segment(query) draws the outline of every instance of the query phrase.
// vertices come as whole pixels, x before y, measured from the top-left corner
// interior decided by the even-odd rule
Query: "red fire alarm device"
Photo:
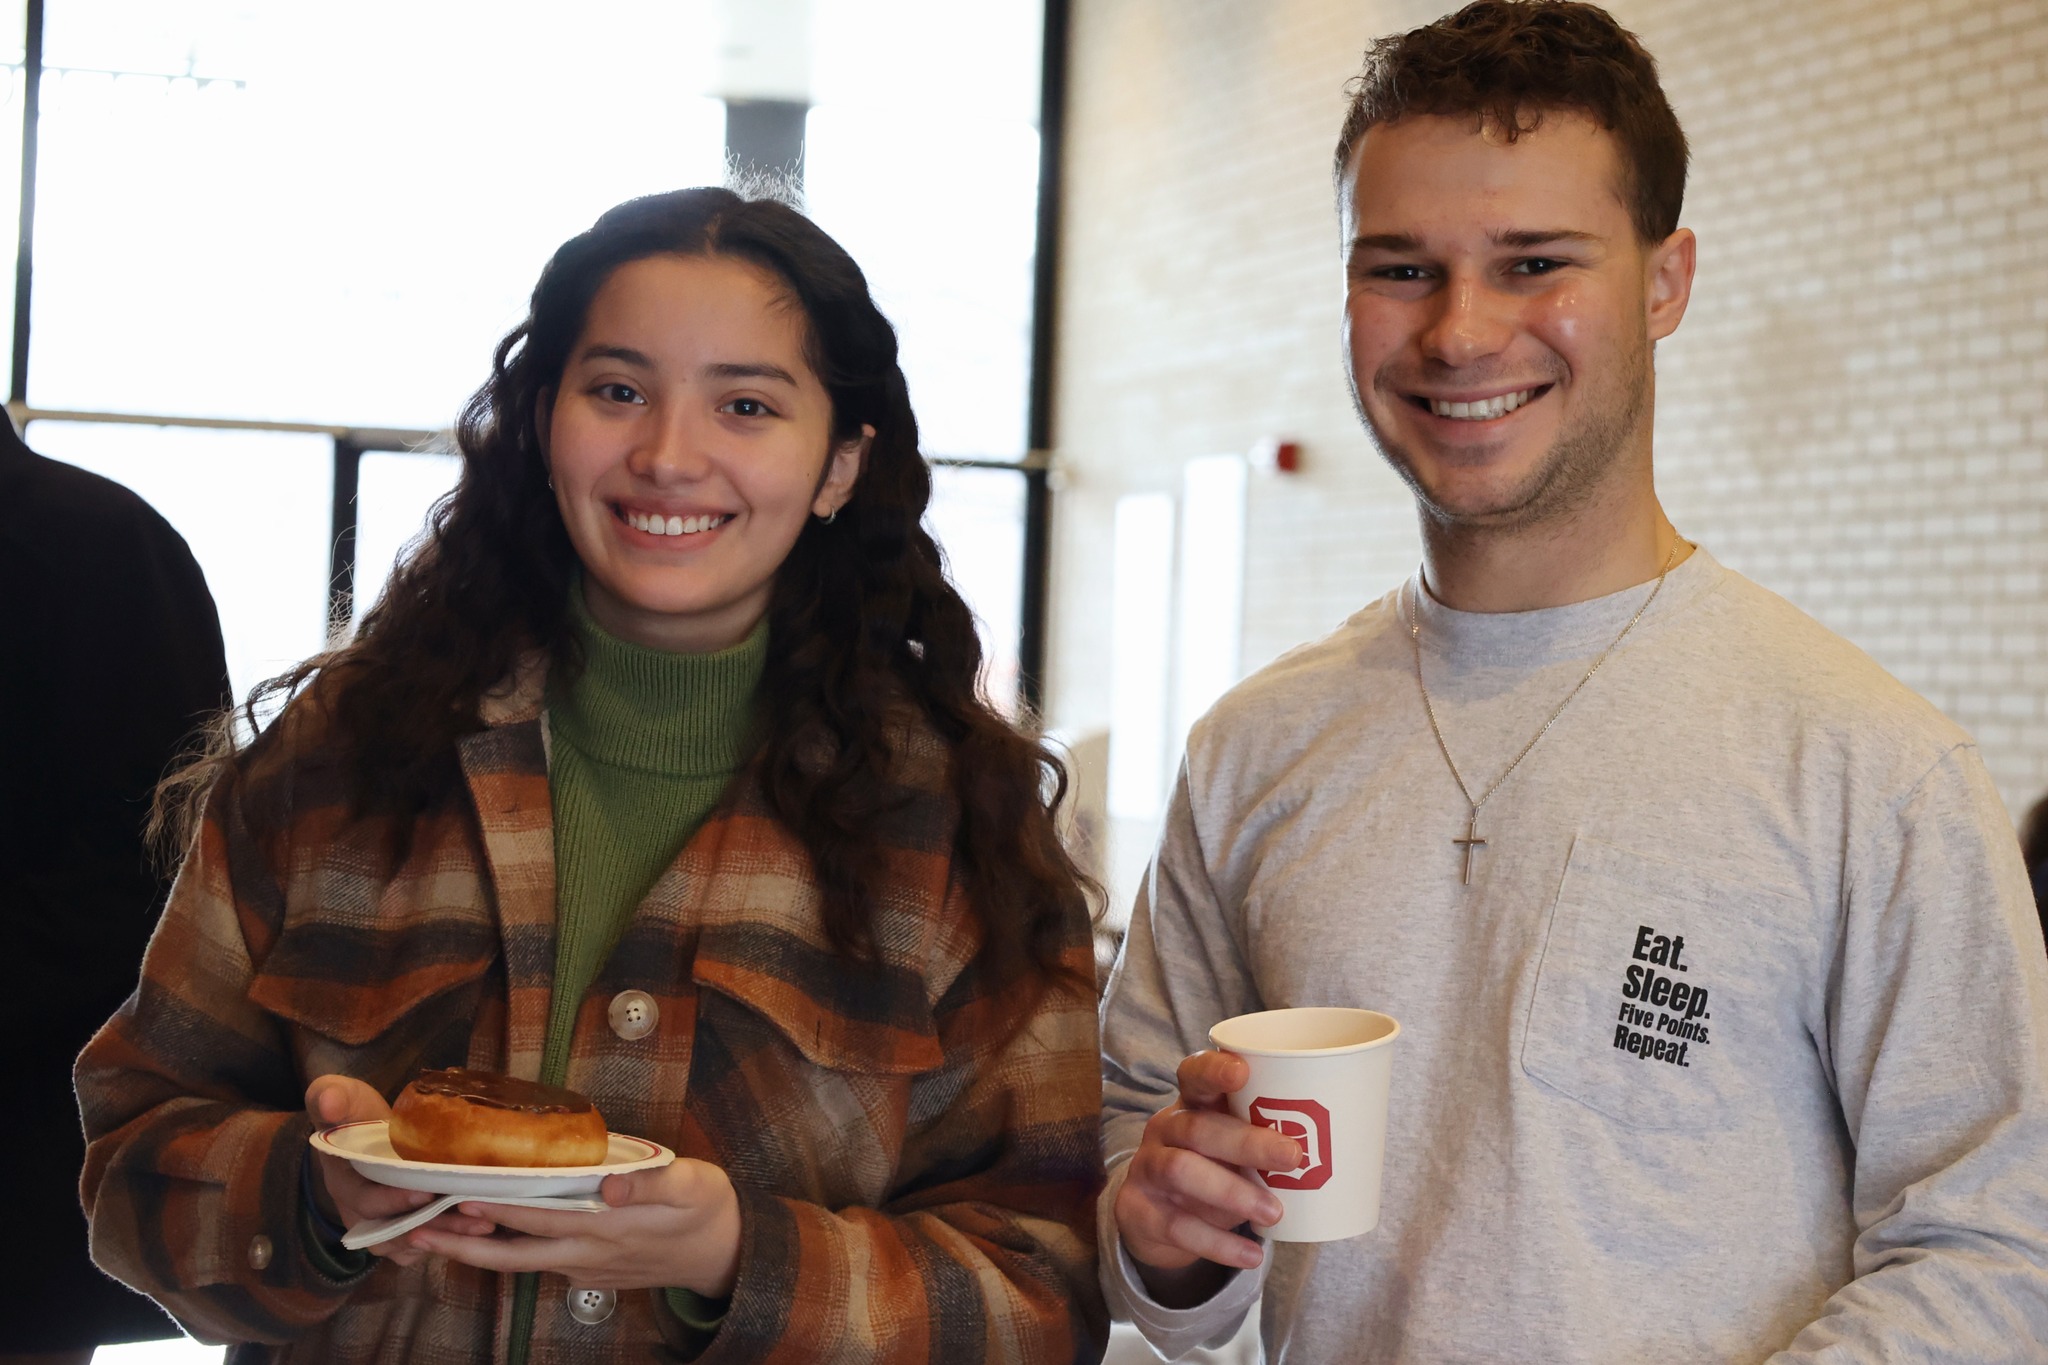
[[[1300,445],[1296,442],[1274,438],[1266,438],[1259,441],[1250,453],[1249,460],[1254,468],[1287,474],[1299,472],[1301,458]]]

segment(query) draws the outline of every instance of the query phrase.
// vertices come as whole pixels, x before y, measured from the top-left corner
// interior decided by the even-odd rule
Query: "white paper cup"
[[[1293,1171],[1255,1173],[1280,1201],[1284,1212],[1278,1224],[1254,1229],[1274,1241],[1323,1242],[1358,1236],[1378,1224],[1393,1045],[1399,1033],[1399,1023],[1387,1015],[1363,1009],[1317,1007],[1273,1010],[1237,1016],[1212,1026],[1209,1039],[1220,1049],[1243,1056],[1251,1068],[1250,1084],[1227,1097],[1231,1113],[1250,1122],[1275,1129],[1303,1145],[1304,1161]]]

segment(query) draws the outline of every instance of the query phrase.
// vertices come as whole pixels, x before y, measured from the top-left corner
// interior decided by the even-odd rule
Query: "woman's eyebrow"
[[[595,359],[609,359],[645,369],[654,369],[653,361],[645,354],[628,347],[604,344],[594,344],[585,348],[578,357],[579,361],[587,361]]]
[[[705,366],[704,373],[709,377],[721,379],[735,379],[758,378],[778,381],[792,387],[799,387],[793,375],[783,367],[767,362],[716,362]]]

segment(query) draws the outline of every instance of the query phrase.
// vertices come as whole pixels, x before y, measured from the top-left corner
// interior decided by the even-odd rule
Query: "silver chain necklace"
[[[1418,686],[1435,739],[1457,786],[1470,808],[1466,837],[1450,840],[1463,851],[1462,883],[1469,886],[1473,855],[1489,842],[1477,834],[1477,821],[1481,810],[1553,726],[1555,722],[1647,612],[1659,593],[1683,546],[1690,548],[1690,543],[1680,538],[1673,545],[1650,593],[1632,617],[1555,709],[1497,779],[1476,800],[1471,794],[1450,753],[1423,676],[1420,642],[1420,587],[1411,611],[1411,635]]]

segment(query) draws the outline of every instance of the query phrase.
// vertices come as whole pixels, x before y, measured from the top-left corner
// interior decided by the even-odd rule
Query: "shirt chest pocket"
[[[1540,960],[1521,1053],[1523,1071],[1537,1082],[1631,1128],[1707,1131],[1733,1126],[1799,1051],[1809,1067],[1814,1049],[1804,1018],[1814,954],[1808,908],[1785,892],[1724,879],[1580,837],[1573,845]]]

